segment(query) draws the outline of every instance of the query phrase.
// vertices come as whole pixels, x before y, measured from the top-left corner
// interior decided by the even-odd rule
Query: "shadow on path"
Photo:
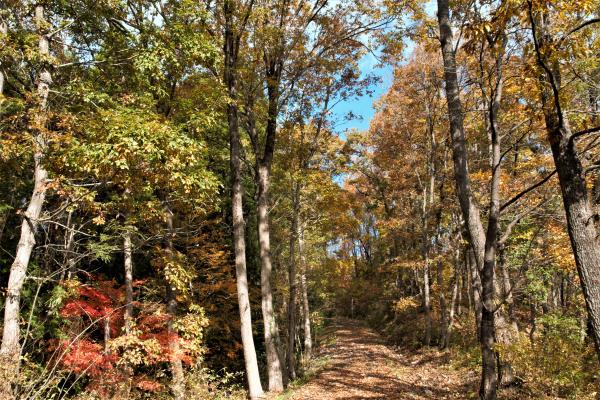
[[[474,374],[455,371],[448,368],[444,363],[444,356],[431,351],[420,352],[410,351],[397,352],[385,345],[384,341],[380,336],[356,320],[338,319],[333,330],[334,343],[323,348],[320,355],[330,359],[326,368],[319,373],[308,383],[293,393],[289,399],[298,400],[323,400],[396,399],[418,400],[429,399],[466,399],[469,393],[474,391],[477,378]]]

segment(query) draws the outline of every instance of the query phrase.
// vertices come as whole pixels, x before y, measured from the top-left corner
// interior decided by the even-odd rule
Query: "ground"
[[[317,356],[321,361],[322,368],[308,382],[280,396],[279,399],[294,400],[314,400],[405,399],[409,400],[438,399],[462,399],[471,398],[476,391],[478,375],[474,372],[457,370],[449,367],[446,353],[431,349],[418,351],[387,346],[382,337],[357,321],[337,319],[329,329]]]

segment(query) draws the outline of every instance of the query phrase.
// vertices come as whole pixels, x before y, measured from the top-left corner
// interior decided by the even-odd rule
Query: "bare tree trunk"
[[[123,234],[123,244],[124,266],[125,290],[125,312],[124,314],[125,330],[128,335],[131,329],[133,314],[133,265],[132,254],[131,227],[127,226]]]
[[[572,133],[567,116],[563,112],[560,95],[561,83],[561,73],[558,59],[546,56],[555,44],[549,33],[547,13],[534,17],[533,4],[529,2],[530,20],[538,63],[543,71],[539,77],[541,99],[543,107],[546,127],[559,180],[566,214],[568,231],[580,280],[597,354],[600,360],[600,246],[598,242],[598,234],[594,222],[594,213],[587,187],[585,172],[575,142],[578,135],[585,135],[585,130],[578,133]]]
[[[482,273],[482,308],[480,334],[480,340],[482,352],[482,375],[479,396],[481,400],[494,400],[496,396],[498,378],[497,373],[497,356],[495,350],[495,308],[494,271],[495,255],[491,244],[490,249],[486,251],[486,256],[484,266]],[[488,229],[489,235],[495,234],[494,229]]]
[[[496,243],[498,231],[499,200],[497,195],[493,195],[491,203],[483,271],[481,276],[482,286],[482,311],[481,318],[480,339],[482,354],[482,376],[479,394],[480,399],[485,400],[494,400],[496,396],[498,378],[497,373],[497,355],[495,349],[496,328],[495,303],[495,277]],[[498,164],[500,160],[499,155],[500,155],[499,146],[494,146],[494,169],[499,171]],[[497,191],[499,180],[499,172],[493,174],[492,192],[498,193]]]
[[[437,0],[438,8],[438,20],[440,32],[440,40],[444,65],[445,85],[452,142],[454,172],[458,197],[462,214],[466,224],[470,243],[474,251],[478,268],[482,268],[485,243],[485,234],[481,220],[478,207],[474,201],[470,185],[468,157],[464,132],[464,116],[459,91],[457,68],[453,44],[453,37],[449,15],[448,0]]]
[[[279,332],[273,306],[273,293],[271,285],[272,265],[270,242],[269,201],[270,171],[274,153],[277,130],[277,119],[279,112],[279,88],[283,64],[280,54],[272,57],[265,53],[267,97],[268,102],[267,117],[265,132],[264,148],[259,155],[258,146],[255,146],[256,166],[256,182],[258,189],[257,214],[258,226],[258,235],[261,264],[261,289],[265,344],[267,359],[267,367],[269,386],[269,391],[276,392],[284,391],[284,362],[281,352]]]
[[[5,369],[2,373],[6,373],[0,387],[0,398],[8,399],[13,397],[12,388],[18,376],[20,357],[19,339],[20,335],[19,323],[20,315],[20,297],[32,251],[36,243],[35,236],[43,206],[47,189],[46,184],[48,174],[43,164],[47,147],[45,135],[46,115],[49,88],[52,81],[49,69],[43,69],[38,76],[37,91],[39,110],[35,118],[35,125],[33,129],[34,187],[27,209],[23,215],[20,238],[17,247],[15,258],[10,269],[5,305],[2,342],[0,349],[0,358]],[[49,56],[49,39],[42,31],[45,27],[44,6],[38,4],[35,8],[35,19],[39,34],[39,53],[42,58]]]
[[[489,121],[491,144],[491,160],[492,172],[487,232],[485,242],[484,263],[482,273],[482,311],[481,342],[483,363],[482,382],[480,389],[480,399],[495,399],[498,381],[502,381],[504,375],[512,381],[512,367],[508,364],[500,363],[499,356],[495,349],[497,326],[501,328],[503,332],[508,331],[505,318],[496,316],[497,307],[496,302],[496,288],[497,282],[495,274],[498,244],[500,209],[500,181],[502,156],[501,158],[500,135],[498,125],[498,116],[503,89],[502,69],[506,37],[501,37],[502,42],[495,64],[496,80],[491,92],[491,101],[489,111]],[[503,342],[509,341],[507,335],[503,335]],[[497,366],[500,372],[498,378]]]
[[[597,352],[600,359],[600,250],[597,239],[597,233],[594,223],[594,213],[590,204],[583,169],[574,147],[567,143],[572,134],[568,126],[561,131],[563,136],[561,140],[551,145],[562,191],[563,202],[567,216],[568,230],[572,246],[590,321]],[[558,134],[554,132],[554,137]]]
[[[270,245],[270,232],[268,210],[268,193],[270,174],[267,166],[260,164],[258,170],[258,230],[261,265],[261,281],[262,309],[264,325],[264,334],[267,357],[267,367],[269,378],[269,391],[276,392],[283,391],[283,373],[281,365],[281,357],[279,351],[279,332],[275,316],[273,305],[273,294],[271,284],[272,265]]]
[[[499,136],[493,127],[492,132],[493,162],[489,213],[487,230],[484,234],[479,209],[474,200],[470,186],[468,163],[468,154],[465,142],[463,109],[459,94],[458,78],[450,19],[448,0],[437,0],[441,50],[443,57],[445,84],[453,152],[454,171],[457,193],[462,214],[466,224],[470,243],[474,251],[477,268],[481,268],[481,288],[482,306],[480,336],[482,355],[482,373],[479,397],[483,400],[495,400],[497,387],[496,354],[494,350],[495,336],[494,272],[498,229],[499,207],[499,173],[500,159]],[[489,108],[491,114],[497,111],[496,104]],[[500,99],[496,95],[495,102]]]
[[[227,86],[229,98],[227,109],[230,147],[231,200],[232,204],[233,238],[236,272],[236,281],[240,319],[240,326],[245,365],[248,383],[250,399],[256,399],[262,397],[263,393],[258,367],[257,359],[253,336],[246,264],[244,228],[245,224],[243,213],[241,176],[240,142],[237,100],[236,73],[239,44],[239,34],[234,33],[233,22],[234,14],[233,5],[230,0],[225,0],[224,5],[225,24],[224,63],[224,80]]]
[[[131,226],[125,226],[123,233],[123,246],[124,268],[125,300],[124,324],[125,334],[130,335],[133,324],[133,262],[132,255]],[[133,370],[130,365],[125,364],[122,368],[122,372],[127,378],[127,384],[118,391],[117,397],[121,397],[128,398],[130,393],[132,380]],[[107,344],[110,337],[110,332],[108,324],[108,315],[105,330],[105,343]]]
[[[305,361],[310,360],[312,356],[312,341],[311,328],[310,313],[308,297],[308,293],[306,269],[306,257],[305,252],[304,231],[302,223],[299,222],[298,247],[300,262],[300,280],[302,295],[303,318],[304,338],[304,355]]]
[[[110,334],[110,314],[106,314],[104,318],[104,331],[103,329],[104,337],[104,346],[105,346],[104,350],[106,354],[110,354],[109,346],[109,342],[111,337]]]
[[[294,182],[293,187],[293,200],[292,221],[290,230],[289,257],[289,267],[288,271],[289,287],[288,318],[288,341],[287,362],[288,372],[291,380],[296,378],[295,366],[296,362],[295,357],[295,343],[296,321],[296,291],[297,286],[296,267],[296,257],[295,250],[299,227],[298,223],[300,207],[300,186],[298,182]]]

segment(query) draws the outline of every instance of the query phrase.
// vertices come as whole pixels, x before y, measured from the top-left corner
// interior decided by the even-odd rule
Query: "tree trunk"
[[[0,16],[0,36],[6,36],[8,31],[8,27],[6,21],[5,21],[3,16]],[[1,66],[1,62],[0,64],[0,98],[2,98],[5,80],[4,71],[3,73]],[[0,5],[0,14],[4,14],[5,8],[3,4],[1,7]]]
[[[174,326],[177,316],[178,305],[176,289],[167,281],[166,284],[166,310],[169,317],[167,328],[170,339],[169,341],[170,363],[170,368],[172,376],[171,387],[171,393],[174,400],[185,400],[185,382],[184,371],[180,351],[180,339]],[[175,235],[173,225],[173,214],[171,210],[166,208],[166,219],[168,227],[168,236],[167,245],[170,255],[174,255],[173,239]]]
[[[288,339],[287,364],[290,379],[296,379],[295,365],[296,363],[295,356],[295,343],[296,321],[296,290],[297,286],[296,267],[296,257],[295,250],[299,227],[298,222],[300,207],[300,184],[294,181],[293,188],[293,205],[291,227],[290,232],[288,277],[289,281],[288,321]]]
[[[13,398],[12,387],[18,376],[20,357],[20,348],[19,344],[20,334],[19,324],[20,314],[20,297],[32,251],[36,243],[35,236],[43,206],[47,189],[46,184],[48,174],[43,164],[47,147],[45,135],[46,115],[49,88],[52,81],[49,69],[43,69],[39,74],[37,86],[38,106],[39,110],[34,120],[35,124],[33,128],[34,188],[27,209],[23,215],[20,237],[17,248],[15,257],[10,269],[5,305],[2,342],[0,349],[0,358],[5,368],[2,383],[0,387],[0,398]],[[35,18],[37,27],[39,31],[39,52],[41,57],[49,57],[49,38],[41,32],[46,23],[43,6],[38,4],[35,8]]]
[[[444,334],[442,337],[442,342],[440,347],[443,349],[449,347],[450,338],[454,322],[456,311],[460,306],[460,283],[459,279],[461,275],[460,260],[460,249],[455,249],[454,263],[455,273],[453,286],[451,304],[448,319]]]
[[[501,308],[498,311],[496,327],[497,327],[497,338],[500,343],[507,345],[511,343],[518,334],[519,330],[514,313],[514,301],[512,293],[512,287],[508,270],[506,264],[506,260],[504,242],[498,246],[498,260],[499,268],[502,274],[502,291],[496,290],[502,293],[502,297],[498,301],[506,303],[507,309]],[[514,371],[510,363],[501,360],[500,371],[500,381],[501,385],[509,385],[514,383],[516,379]]]
[[[567,217],[568,232],[575,257],[576,264],[579,276],[598,356],[600,359],[600,249],[597,239],[597,233],[594,223],[594,214],[588,196],[584,172],[575,148],[567,143],[571,133],[567,126],[561,134],[563,138],[555,141],[551,145],[562,193],[563,201]],[[551,140],[559,134],[555,132],[550,134]]]
[[[448,321],[447,308],[443,285],[443,264],[441,260],[438,260],[437,265],[437,281],[439,293],[440,319],[440,347],[443,348],[445,347],[445,342],[447,334],[448,325]]]
[[[497,369],[499,361],[499,356],[495,350],[497,325],[501,325],[504,330],[506,324],[504,319],[496,318],[496,277],[495,273],[498,244],[500,209],[500,196],[501,158],[500,135],[498,125],[498,116],[503,87],[502,68],[504,52],[505,38],[503,38],[500,50],[496,58],[495,67],[496,77],[495,86],[491,91],[491,103],[489,109],[489,125],[491,144],[491,163],[492,171],[489,208],[487,229],[485,242],[484,261],[481,277],[482,285],[482,316],[481,327],[482,377],[479,395],[481,399],[495,400],[499,378]],[[502,371],[512,371],[510,364],[500,368],[500,380],[502,380]]]
[[[462,274],[460,274],[457,278],[457,292],[456,311],[456,315],[462,315],[462,303],[463,299],[462,297],[464,286],[464,282]]]
[[[490,201],[490,207],[487,230],[484,234],[479,209],[474,200],[470,186],[468,163],[468,154],[465,141],[463,109],[459,94],[457,67],[455,58],[448,0],[437,0],[440,41],[444,67],[444,75],[452,144],[456,189],[462,214],[466,224],[470,243],[475,255],[476,268],[481,268],[481,292],[482,302],[481,325],[479,334],[482,353],[482,375],[479,396],[481,400],[494,400],[496,396],[497,382],[495,345],[495,333],[494,274],[499,212],[499,175],[500,153],[498,134],[492,138],[494,157]],[[494,113],[494,106],[491,106],[490,113]]]
[[[258,169],[258,231],[261,265],[261,282],[262,310],[264,325],[264,334],[267,357],[267,368],[269,379],[269,391],[276,392],[283,391],[283,373],[281,365],[281,358],[279,352],[279,333],[273,306],[273,295],[271,285],[272,263],[270,245],[270,233],[268,209],[268,192],[270,176],[268,167],[261,163]]]
[[[466,291],[468,304],[468,308],[469,312],[474,310],[473,302],[474,304],[474,288],[473,281],[471,275],[472,271],[471,269],[471,265],[469,261],[470,256],[467,253],[469,252],[467,248],[463,253],[463,257],[465,266],[465,275],[463,278],[466,282]]]
[[[423,304],[425,315],[425,328],[424,345],[429,346],[431,342],[432,328],[431,308],[430,287],[429,277],[430,273],[429,268],[429,264],[430,262],[428,256],[426,256],[424,264],[423,275]]]
[[[265,344],[267,359],[267,367],[269,386],[269,391],[276,392],[284,391],[284,382],[283,359],[280,352],[280,343],[279,332],[273,306],[273,293],[271,285],[272,265],[270,242],[269,203],[270,170],[274,154],[278,112],[279,90],[283,61],[278,57],[282,54],[270,55],[265,54],[267,97],[268,102],[267,117],[265,132],[264,148],[261,155],[256,152],[256,184],[258,188],[257,215],[258,235],[261,265],[261,289]]]
[[[170,338],[169,342],[170,362],[170,368],[172,376],[171,387],[171,393],[174,400],[185,400],[185,381],[183,365],[181,359],[179,337],[174,327],[174,323],[176,318],[178,305],[176,297],[176,293],[173,287],[167,283],[166,293],[167,297],[167,312],[170,317],[167,328]]]
[[[494,400],[496,396],[498,378],[497,371],[497,355],[495,349],[496,326],[495,315],[496,311],[495,296],[495,274],[496,250],[498,231],[499,201],[498,191],[500,175],[500,148],[496,138],[493,145],[493,161],[492,192],[484,258],[484,264],[481,277],[482,285],[482,311],[481,318],[480,339],[482,354],[482,375],[479,396],[481,400]]]
[[[597,354],[600,360],[600,246],[597,239],[598,235],[595,225],[593,208],[591,203],[582,163],[575,144],[575,138],[571,130],[567,116],[563,114],[560,96],[561,80],[560,65],[556,59],[547,59],[544,50],[554,45],[546,27],[548,15],[540,18],[541,22],[539,37],[533,12],[530,7],[530,19],[538,63],[544,72],[539,77],[541,100],[543,106],[546,128],[560,184],[567,221],[567,226],[584,297]]]
[[[310,313],[308,297],[307,277],[306,272],[306,258],[305,253],[304,230],[302,225],[299,221],[298,247],[300,262],[300,280],[302,295],[303,320],[304,336],[304,356],[306,362],[312,358],[312,339],[311,330]]]
[[[427,188],[423,188],[422,193],[422,216],[421,214],[422,222],[422,254],[424,263],[423,266],[423,278],[422,303],[425,315],[425,321],[424,344],[425,346],[429,346],[431,342],[432,329],[431,306],[430,281],[430,266],[428,237],[427,232]]]
[[[470,269],[472,289],[472,294],[475,312],[476,322],[476,327],[477,337],[480,338],[480,332],[482,313],[482,292],[480,275],[477,266],[473,252],[471,249],[468,253],[468,265]]]
[[[448,0],[437,0],[438,8],[438,20],[440,32],[440,40],[444,66],[445,87],[448,107],[452,144],[454,171],[457,193],[462,214],[466,224],[470,243],[474,251],[478,268],[482,269],[485,244],[485,234],[481,220],[478,207],[474,201],[470,185],[468,159],[464,131],[464,117],[459,92],[457,69],[453,44],[453,37],[449,15]]]
[[[110,335],[110,314],[106,314],[104,318],[104,327],[103,331],[104,335],[104,350],[106,354],[110,354],[109,344],[111,336]]]
[[[133,265],[132,256],[131,227],[127,226],[123,234],[123,243],[124,265],[125,291],[125,310],[124,314],[125,330],[127,334],[130,334],[133,315]]]
[[[233,231],[233,240],[235,259],[237,292],[240,317],[240,327],[250,399],[256,399],[262,397],[263,393],[258,367],[257,359],[253,336],[246,264],[244,229],[245,225],[243,213],[241,174],[240,141],[237,100],[236,74],[238,51],[238,43],[239,38],[234,32],[233,25],[234,11],[231,1],[224,1],[225,22],[224,65],[224,80],[227,86],[229,98],[227,109],[230,151],[231,199]]]

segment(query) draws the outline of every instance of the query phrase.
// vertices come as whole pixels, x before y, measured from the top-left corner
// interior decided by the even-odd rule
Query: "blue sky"
[[[374,67],[379,63],[374,55],[368,52],[362,58],[359,64],[361,71],[361,76],[364,77],[370,73],[373,73],[381,78],[381,82],[369,88],[375,92],[371,96],[365,95],[357,99],[353,98],[341,102],[334,107],[332,112],[336,121],[336,130],[340,135],[345,136],[344,132],[351,129],[364,130],[368,129],[370,121],[375,112],[373,105],[374,101],[381,97],[391,86],[393,78],[393,71],[392,67],[388,65],[378,68]],[[350,112],[363,118],[349,121],[344,121],[344,116],[348,114]]]
[[[364,77],[370,73],[374,73],[381,78],[381,82],[371,87],[374,93],[371,96],[365,95],[357,99],[352,98],[338,104],[333,108],[332,112],[336,121],[335,131],[344,139],[346,130],[355,129],[361,131],[368,129],[371,120],[375,113],[373,103],[383,95],[391,86],[393,79],[393,68],[389,65],[377,68],[378,61],[373,53],[367,53],[361,59],[359,65],[361,72],[361,76]],[[427,14],[432,15],[436,12],[436,6],[435,1],[429,0],[424,6]],[[414,43],[407,39],[405,43],[404,54],[405,59],[409,57],[414,48]],[[344,121],[344,117],[350,111],[354,114],[363,118],[349,121]]]

